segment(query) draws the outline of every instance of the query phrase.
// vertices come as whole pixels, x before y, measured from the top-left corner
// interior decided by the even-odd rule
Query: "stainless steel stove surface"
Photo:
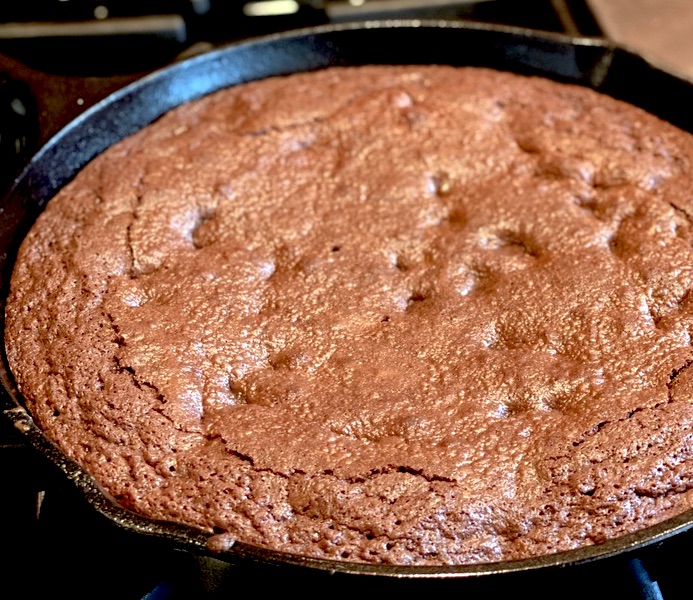
[[[402,580],[316,572],[247,563],[234,565],[197,557],[158,540],[128,533],[98,514],[55,468],[29,448],[4,417],[0,418],[0,544],[4,553],[0,563],[0,598],[27,598],[55,596],[163,600],[206,597],[232,597],[250,583],[254,592],[297,589],[306,594],[329,594],[336,590],[369,594],[401,592],[464,594],[471,598],[496,593],[530,594],[535,598],[686,598],[687,556],[693,546],[693,533],[684,534],[638,552],[583,565],[537,573],[470,580]],[[340,1],[263,0],[239,2],[227,0],[150,0],[145,3],[132,0],[28,0],[0,5],[0,189],[5,191],[32,154],[65,124],[111,92],[153,70],[185,56],[241,38],[327,22],[387,17],[423,17],[473,20],[590,36],[604,35],[586,0],[493,0],[471,1],[360,0]]]

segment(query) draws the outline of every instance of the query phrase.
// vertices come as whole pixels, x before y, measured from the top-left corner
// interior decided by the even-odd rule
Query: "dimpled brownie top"
[[[32,414],[50,438],[97,479],[121,504],[153,518],[186,523],[216,534],[209,543],[219,549],[240,541],[312,557],[405,564],[453,564],[518,559],[601,542],[679,514],[693,505],[693,391],[691,333],[693,326],[693,196],[691,136],[637,109],[583,88],[486,70],[442,67],[368,67],[326,70],[245,84],[178,108],[95,159],[50,202],[21,247],[7,307],[6,345],[10,364]]]

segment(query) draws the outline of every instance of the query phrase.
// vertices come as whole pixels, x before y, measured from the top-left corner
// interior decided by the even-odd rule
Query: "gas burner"
[[[56,74],[87,75],[107,75],[154,68],[171,60],[178,54],[198,43],[219,44],[233,40],[320,24],[394,18],[460,19],[517,26],[571,34],[600,35],[600,31],[583,0],[408,0],[152,0],[144,3],[133,0],[30,0],[23,2],[4,3],[0,10],[0,52],[16,57],[32,67]]]

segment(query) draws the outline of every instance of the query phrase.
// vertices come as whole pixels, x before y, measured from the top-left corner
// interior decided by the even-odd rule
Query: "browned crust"
[[[584,89],[492,71],[443,67],[333,69],[247,84],[182,107],[98,157],[49,204],[21,248],[7,309],[6,343],[10,364],[33,415],[52,439],[124,504],[155,518],[185,522],[235,539],[316,557],[408,564],[454,564],[526,557],[596,543],[665,519],[691,507],[693,432],[691,393],[692,260],[691,137],[639,110]]]

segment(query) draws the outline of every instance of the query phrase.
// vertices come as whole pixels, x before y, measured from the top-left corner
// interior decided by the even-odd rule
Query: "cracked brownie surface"
[[[693,391],[691,333],[693,326],[693,190],[691,137],[640,110],[582,88],[486,70],[442,67],[367,67],[334,69],[246,84],[183,106],[100,155],[50,202],[20,248],[6,311],[6,347],[12,370],[34,418],[63,451],[83,466],[123,505],[157,519],[183,522],[216,534],[216,548],[240,541],[314,557],[407,564],[456,564],[523,558],[595,543],[656,523],[690,508],[693,501]]]

